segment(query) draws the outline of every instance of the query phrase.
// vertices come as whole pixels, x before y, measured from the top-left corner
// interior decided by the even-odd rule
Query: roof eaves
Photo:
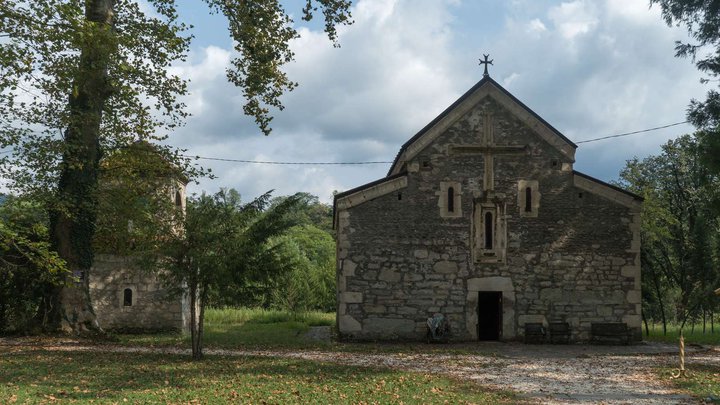
[[[577,175],[584,178],[602,185],[610,188],[614,190],[625,194],[629,196],[638,201],[644,201],[644,198],[636,194],[617,186],[603,181],[596,178],[583,173],[576,171],[578,170],[573,170],[573,174]]]

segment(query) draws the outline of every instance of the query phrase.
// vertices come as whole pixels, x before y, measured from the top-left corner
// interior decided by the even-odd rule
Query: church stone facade
[[[521,340],[528,324],[567,324],[570,342],[590,341],[593,323],[625,324],[633,340],[641,339],[640,197],[573,170],[576,146],[487,75],[403,146],[386,177],[335,196],[335,224],[337,236],[338,331],[343,338],[361,340],[417,340],[425,338],[427,318],[439,312],[449,320],[453,340]]]

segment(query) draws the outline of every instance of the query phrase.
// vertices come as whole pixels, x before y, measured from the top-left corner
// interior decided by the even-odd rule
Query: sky
[[[535,0],[355,0],[352,7],[354,25],[339,27],[339,48],[334,48],[317,21],[309,25],[296,18],[300,38],[291,43],[297,59],[285,67],[289,77],[301,85],[282,99],[285,109],[274,116],[271,136],[263,136],[251,119],[242,114],[242,91],[227,82],[224,72],[234,54],[224,19],[208,14],[205,4],[196,0],[180,0],[179,13],[192,26],[195,39],[187,62],[172,67],[174,72],[190,80],[190,95],[185,99],[192,117],[168,140],[171,144],[188,149],[188,154],[216,158],[268,161],[317,162],[392,161],[402,144],[482,78],[483,69],[477,63],[484,53],[491,56],[490,76],[567,137],[577,141],[683,122],[690,99],[703,99],[708,88],[690,60],[674,58],[675,41],[687,39],[686,29],[666,26],[656,5],[650,9],[648,0],[581,0],[567,1]],[[202,179],[188,188],[192,192],[215,192],[221,187],[237,189],[247,200],[274,188],[276,196],[307,191],[330,203],[333,192],[350,189],[385,176],[391,164],[332,166],[262,165],[202,160],[201,164],[214,172],[216,179]],[[577,148],[575,169],[609,182],[616,179],[626,160],[658,153],[662,144],[693,129],[687,124],[636,135],[583,144]],[[287,0],[286,10],[299,16],[303,1]]]

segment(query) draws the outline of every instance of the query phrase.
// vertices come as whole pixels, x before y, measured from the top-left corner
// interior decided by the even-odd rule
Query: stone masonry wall
[[[423,339],[426,329],[425,320],[437,311],[449,318],[454,340],[476,340],[478,291],[501,291],[503,296],[503,339],[520,338],[525,322],[569,322],[573,341],[587,341],[592,322],[626,322],[639,340],[640,324],[639,209],[612,201],[612,192],[590,191],[575,184],[571,160],[547,143],[491,97],[486,98],[407,164],[407,187],[339,211],[337,215],[338,249],[338,327],[343,337],[357,339]],[[528,153],[521,156],[497,156],[494,165],[494,191],[500,195],[506,205],[506,259],[504,263],[481,263],[473,257],[473,223],[474,201],[483,195],[484,160],[482,155],[451,155],[451,146],[479,144],[479,130],[488,113],[492,115],[495,143],[528,146]],[[520,216],[518,181],[538,181],[538,216]],[[460,217],[441,216],[441,182],[460,182]]]
[[[96,255],[95,263],[90,273],[90,291],[91,301],[101,327],[107,330],[142,331],[186,331],[189,324],[189,306],[186,299],[179,297],[169,297],[166,290],[155,275],[142,272],[133,267],[132,263],[126,257],[111,255]],[[132,306],[124,306],[124,291],[127,287],[132,290]]]

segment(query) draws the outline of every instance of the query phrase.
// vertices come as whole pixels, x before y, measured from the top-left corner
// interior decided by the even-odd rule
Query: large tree
[[[175,0],[149,0],[143,3],[150,13],[136,0],[2,0],[0,4],[0,148],[13,151],[0,156],[0,175],[10,179],[12,189],[45,200],[51,213],[50,235],[55,249],[82,283],[71,283],[53,290],[46,298],[43,314],[49,328],[79,332],[98,329],[88,294],[87,275],[93,261],[92,243],[97,217],[97,183],[101,160],[107,152],[126,145],[139,138],[157,141],[162,140],[187,118],[181,98],[187,94],[186,82],[168,71],[173,62],[185,59],[191,38],[176,9]],[[298,36],[290,16],[278,0],[205,0],[209,11],[227,17],[230,36],[234,40],[236,55],[227,71],[227,78],[240,88],[246,100],[244,112],[252,116],[263,133],[270,134],[271,109],[282,109],[279,96],[297,86],[281,69],[294,58],[289,42]],[[336,25],[349,23],[349,0],[306,0],[301,17],[308,21],[316,11],[324,15],[326,33],[334,43],[337,39]],[[179,151],[164,149],[166,160],[187,170],[191,176],[197,173]]]
[[[700,80],[713,86],[708,91],[705,101],[697,100],[692,100],[688,108],[688,119],[698,130],[697,135],[703,149],[703,159],[716,173],[720,173],[720,93],[717,88],[720,84],[720,0],[650,0],[650,4],[660,4],[663,17],[668,25],[685,25],[693,42],[676,41],[676,57],[690,57],[700,71],[709,76]]]
[[[655,315],[665,324],[667,316],[671,315],[683,326],[689,320],[715,308],[712,291],[720,280],[720,262],[716,252],[720,238],[720,225],[718,214],[712,209],[711,201],[715,199],[720,189],[720,179],[708,171],[700,161],[698,143],[694,137],[686,135],[663,145],[661,154],[640,160],[632,159],[621,173],[622,185],[645,197],[641,228],[642,248],[641,257],[643,269],[644,307],[647,315]],[[670,308],[674,309],[674,313],[667,313]]]

